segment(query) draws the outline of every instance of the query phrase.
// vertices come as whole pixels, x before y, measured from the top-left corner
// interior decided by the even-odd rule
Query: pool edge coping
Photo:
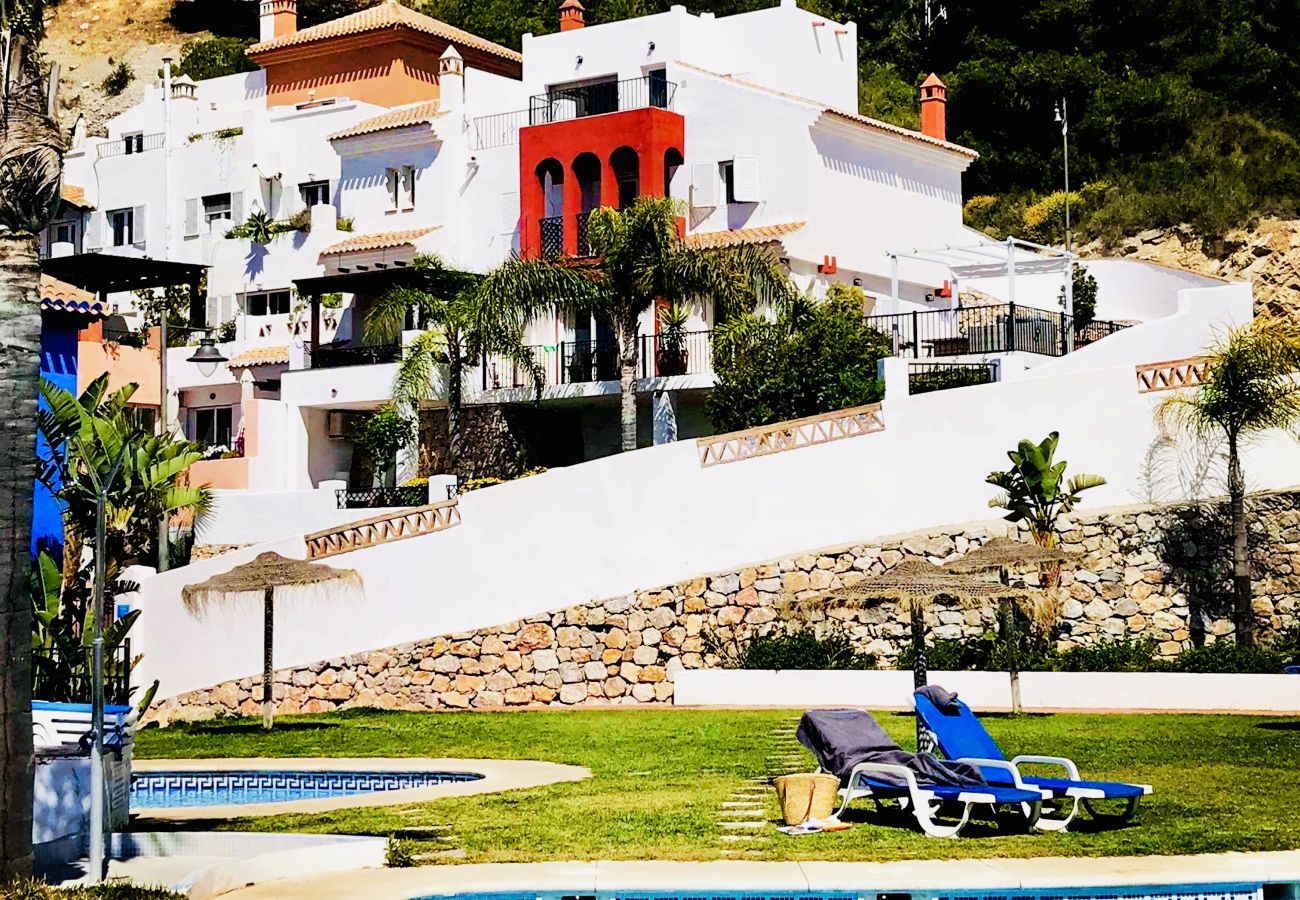
[[[409,869],[365,869],[276,879],[228,894],[231,900],[312,898],[316,900],[362,896],[379,900],[403,900],[479,893],[568,891],[590,893],[614,891],[760,891],[828,892],[853,891],[970,891],[1068,888],[1290,883],[1300,881],[1300,850],[1172,856],[1110,857],[1049,857],[871,862],[643,861],[441,865]]]
[[[249,757],[245,758],[133,759],[133,772],[272,771],[336,772],[345,771],[392,772],[460,772],[481,775],[476,780],[326,798],[267,803],[159,808],[132,810],[131,817],[143,821],[167,821],[232,819],[289,814],[309,814],[368,807],[401,805],[579,781],[592,777],[589,768],[542,761],[411,757]]]

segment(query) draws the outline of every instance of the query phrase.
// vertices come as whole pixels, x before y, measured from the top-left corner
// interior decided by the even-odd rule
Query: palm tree
[[[1248,325],[1228,331],[1209,347],[1209,360],[1199,386],[1187,393],[1180,392],[1165,399],[1156,410],[1162,431],[1181,430],[1200,440],[1226,440],[1228,461],[1228,486],[1232,541],[1234,614],[1237,643],[1246,646],[1254,645],[1254,619],[1245,502],[1245,483],[1240,456],[1242,446],[1267,431],[1282,430],[1296,434],[1300,418],[1300,385],[1293,375],[1300,367],[1300,327],[1281,317],[1259,316]]]
[[[413,282],[392,288],[374,302],[366,314],[366,333],[384,341],[398,336],[412,310],[423,332],[406,346],[392,388],[393,401],[406,415],[416,415],[421,401],[433,395],[439,370],[445,367],[447,375],[448,443],[446,470],[454,474],[458,470],[462,448],[461,412],[463,396],[463,374],[478,359],[489,354],[501,356],[529,373],[540,395],[543,375],[531,351],[521,342],[528,311],[518,302],[482,303],[479,293],[482,276],[450,268],[434,256],[420,256],[410,266],[415,275]]]
[[[1059,433],[1054,431],[1038,444],[1026,439],[1020,441],[1017,449],[1007,453],[1012,465],[1009,470],[990,473],[985,480],[1003,491],[988,502],[990,507],[1007,509],[1006,521],[1025,522],[1033,541],[1041,547],[1052,548],[1057,545],[1059,518],[1073,511],[1082,492],[1106,484],[1104,477],[1090,474],[1079,474],[1065,481],[1066,461],[1055,462],[1054,457],[1059,441]],[[1059,566],[1049,563],[1044,566],[1045,586],[1054,587],[1059,581]]]
[[[37,53],[43,32],[43,0],[13,0],[0,4],[0,177],[0,351],[3,355],[0,401],[6,412],[4,428],[0,430],[0,511],[0,529],[6,537],[0,572],[0,659],[3,683],[0,687],[0,881],[29,874],[32,866],[32,733],[30,700],[32,611],[26,583],[31,562],[28,551],[36,460],[35,421],[40,333],[38,235],[56,213],[60,195],[63,137],[49,114],[50,106]]]
[[[712,297],[716,309],[751,309],[760,295],[782,301],[791,294],[789,283],[771,249],[752,245],[707,251],[689,246],[678,234],[679,205],[663,197],[641,197],[623,211],[605,207],[590,212],[587,235],[591,250],[591,260],[578,261],[548,257],[510,261],[487,276],[481,291],[490,306],[522,301],[524,308],[535,313],[547,309],[590,314],[613,327],[618,345],[621,389],[621,450],[636,449],[636,380],[640,358],[639,319],[660,301],[670,304],[698,297]]]

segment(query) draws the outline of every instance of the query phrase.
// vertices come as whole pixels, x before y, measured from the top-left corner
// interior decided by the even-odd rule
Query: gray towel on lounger
[[[929,754],[916,754],[905,751],[889,737],[868,712],[852,709],[807,711],[802,717],[796,733],[797,739],[813,753],[822,769],[835,775],[845,784],[853,768],[859,763],[868,762],[906,766],[915,773],[918,785],[971,787],[985,784],[977,768],[970,765],[939,760]],[[893,775],[876,774],[871,778],[896,786],[904,786],[901,779]]]

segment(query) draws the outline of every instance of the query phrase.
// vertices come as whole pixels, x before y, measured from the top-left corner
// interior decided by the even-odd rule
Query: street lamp
[[[1069,174],[1068,111],[1066,99],[1062,98],[1057,104],[1055,110],[1055,121],[1060,124],[1063,141],[1064,166],[1065,206],[1065,249],[1068,254],[1071,248],[1070,213],[1070,191]]]
[[[209,336],[205,336],[200,339],[199,345],[187,361],[198,365],[200,371],[205,377],[210,377],[215,371],[218,364],[228,361],[228,358],[224,356],[216,345],[215,340]]]

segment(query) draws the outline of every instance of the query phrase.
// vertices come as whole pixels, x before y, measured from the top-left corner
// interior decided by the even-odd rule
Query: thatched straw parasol
[[[829,605],[845,608],[862,608],[883,600],[894,600],[910,617],[913,644],[915,685],[919,688],[926,684],[924,630],[924,612],[938,597],[950,597],[966,609],[1008,597],[1022,597],[1027,591],[982,578],[950,572],[923,559],[909,558],[880,574],[870,575],[851,585],[832,589],[820,597],[797,604],[797,608],[804,611]]]
[[[965,574],[1002,569],[1025,569],[1046,564],[1077,562],[1081,554],[1064,550],[1058,547],[1042,547],[1036,544],[1002,537],[994,539],[956,559],[942,565],[945,571]]]
[[[277,596],[282,600],[292,597],[331,598],[350,595],[360,595],[363,585],[358,572],[285,557],[275,552],[263,552],[253,560],[216,575],[201,583],[183,586],[182,599],[190,613],[201,616],[213,605],[261,598],[264,606],[263,728],[272,728],[274,710],[272,691],[272,654],[274,623],[274,604]]]
[[[992,540],[943,566],[946,570],[958,573],[998,571],[1004,584],[1008,582],[1008,572],[1064,563],[1077,563],[1082,555],[1055,547],[1047,547],[1003,537]],[[1012,711],[1019,713],[1021,709],[1016,628],[1012,607],[1014,601],[1044,632],[1048,631],[1059,617],[1061,603],[1055,592],[1027,593],[1019,598],[1004,598],[1000,604],[999,614],[1011,683]]]

